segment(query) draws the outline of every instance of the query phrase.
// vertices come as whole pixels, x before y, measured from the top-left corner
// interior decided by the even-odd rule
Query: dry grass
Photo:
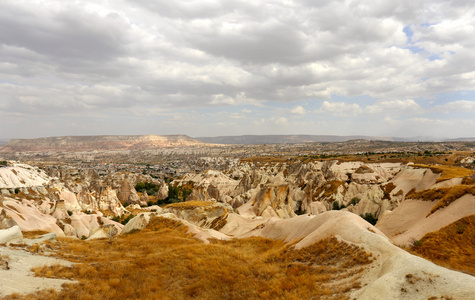
[[[412,252],[422,257],[432,261],[438,264],[451,269],[462,271],[475,276],[475,214],[461,219],[435,232],[428,233],[422,238],[419,246],[411,248]]]
[[[441,175],[437,180],[437,182],[440,182],[454,178],[466,177],[470,175],[473,171],[462,167],[461,167],[446,165],[435,165],[415,164],[411,167],[418,168],[426,168],[431,169],[432,172],[437,174],[441,174]]]
[[[359,174],[374,173],[374,172],[375,171],[367,166],[363,165],[359,167],[354,173]]]
[[[166,205],[164,208],[168,208],[187,209],[194,209],[198,207],[208,207],[213,205],[214,203],[215,202],[207,201],[186,201],[184,202],[174,203]]]
[[[51,233],[46,231],[36,230],[38,231],[23,231],[22,233],[24,238],[28,238],[30,239],[37,238],[45,234]]]
[[[328,238],[301,250],[296,250],[280,241],[258,238],[235,239],[230,241],[214,241],[210,244],[204,244],[186,233],[187,228],[179,222],[158,217],[153,219],[147,228],[138,233],[122,236],[115,240],[105,240],[83,241],[64,239],[48,244],[62,257],[79,263],[71,267],[57,266],[34,269],[37,276],[75,279],[80,283],[64,285],[61,291],[41,291],[27,296],[13,295],[6,299],[208,299],[321,299],[345,299],[352,289],[359,288],[358,275],[372,259],[367,253],[356,247],[340,242],[334,238]]]
[[[433,213],[439,209],[445,207],[449,205],[453,202],[466,194],[470,194],[475,195],[475,186],[471,185],[459,185],[451,187],[434,189],[428,189],[417,192],[413,190],[409,191],[405,198],[410,199],[417,199],[425,201],[434,201],[439,200],[431,210],[429,215]]]
[[[397,187],[391,182],[388,183],[383,185],[382,184],[381,188],[383,191],[383,199],[391,200],[390,199],[390,193]],[[401,192],[402,194],[402,189]]]
[[[321,198],[327,198],[336,193],[338,189],[340,186],[345,184],[346,183],[342,181],[332,180],[333,181],[329,181],[316,189],[314,195],[318,196]]]

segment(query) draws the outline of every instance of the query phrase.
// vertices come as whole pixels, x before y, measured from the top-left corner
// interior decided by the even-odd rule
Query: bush
[[[364,219],[369,223],[373,225],[375,225],[377,223],[378,219],[374,217],[375,216],[371,213],[365,213],[364,215],[360,215],[360,217],[362,217]]]
[[[352,198],[350,202],[349,201],[348,205],[354,205],[354,206],[358,204],[359,203],[361,199],[357,197],[353,197],[355,198]]]
[[[71,216],[73,214],[72,211],[68,210],[67,211],[68,215]]]
[[[146,191],[148,195],[155,196],[159,190],[159,186],[156,184],[149,182],[140,182],[136,184],[135,189],[138,192],[144,193]]]
[[[17,194],[21,191],[20,190],[19,188],[15,188],[14,193]]]
[[[297,201],[297,208],[298,208],[295,212],[296,215],[300,215],[305,214],[305,212],[302,208],[302,201]]]
[[[413,239],[412,238],[411,243],[413,247],[418,247],[422,246],[423,242],[423,240],[419,240]]]
[[[332,205],[332,210],[340,210],[344,208],[345,208],[347,207],[343,204],[340,206],[338,202],[339,201],[334,201]]]
[[[134,219],[134,215],[132,214],[131,214],[121,222],[122,225],[126,225],[133,217]]]

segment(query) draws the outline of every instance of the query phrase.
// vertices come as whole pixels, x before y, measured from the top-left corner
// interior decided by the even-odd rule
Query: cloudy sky
[[[458,137],[475,135],[475,5],[472,0],[360,0],[334,1],[320,0],[198,0],[96,0],[92,1],[54,0],[1,0],[0,5],[0,138],[28,138],[67,135],[130,134],[187,134],[194,137],[251,134],[309,134]]]

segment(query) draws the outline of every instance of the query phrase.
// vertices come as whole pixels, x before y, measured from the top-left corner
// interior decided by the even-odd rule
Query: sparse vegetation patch
[[[475,276],[475,247],[475,214],[461,219],[437,231],[426,234],[417,245],[412,246],[411,251],[416,254],[445,267],[465,272]]]
[[[413,190],[409,191],[406,197],[408,199],[416,199],[426,201],[434,201],[439,200],[431,210],[430,215],[436,211],[441,208],[445,207],[449,205],[453,202],[466,194],[470,194],[475,195],[475,186],[471,185],[456,185],[458,186],[447,187],[449,188],[428,189],[417,192]]]
[[[335,238],[328,238],[303,249],[296,250],[280,241],[258,238],[235,239],[230,241],[215,240],[210,244],[204,244],[186,233],[187,229],[181,222],[157,217],[152,219],[147,228],[137,233],[119,237],[115,240],[94,240],[86,242],[78,240],[59,238],[56,243],[48,242],[48,246],[61,257],[78,263],[71,267],[59,266],[45,267],[34,269],[36,276],[55,278],[68,278],[78,280],[78,284],[66,284],[61,291],[41,291],[26,296],[14,295],[6,299],[209,299],[317,299],[323,297],[327,299],[345,299],[350,291],[361,287],[357,277],[372,260],[371,255],[357,247],[339,241]]]

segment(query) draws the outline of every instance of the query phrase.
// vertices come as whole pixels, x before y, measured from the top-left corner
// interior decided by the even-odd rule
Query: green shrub
[[[413,247],[418,247],[422,246],[423,242],[422,238],[421,240],[412,239],[411,243]]]
[[[300,215],[305,214],[305,212],[302,208],[302,201],[297,201],[297,208],[298,208],[295,212],[296,215]]]
[[[339,201],[334,201],[332,205],[332,210],[340,210],[344,208],[345,208],[347,207],[343,204],[340,206],[338,202]]]
[[[354,206],[358,204],[359,203],[361,199],[357,197],[353,197],[355,198],[352,198],[350,202],[349,201],[348,205],[354,205]]]
[[[74,213],[72,211],[68,210],[67,211],[68,215],[70,216]]]
[[[132,214],[131,214],[121,222],[122,225],[126,225],[133,217],[134,219],[134,215]]]
[[[378,219],[374,217],[375,216],[371,213],[365,213],[364,215],[360,215],[360,217],[362,217],[364,219],[369,223],[373,225],[375,225],[377,223]]]
[[[459,234],[463,234],[467,226],[464,224],[457,224],[456,229],[457,233]]]
[[[144,193],[146,191],[148,195],[155,196],[159,190],[159,186],[156,184],[149,182],[138,182],[135,187],[135,190],[138,192]]]

